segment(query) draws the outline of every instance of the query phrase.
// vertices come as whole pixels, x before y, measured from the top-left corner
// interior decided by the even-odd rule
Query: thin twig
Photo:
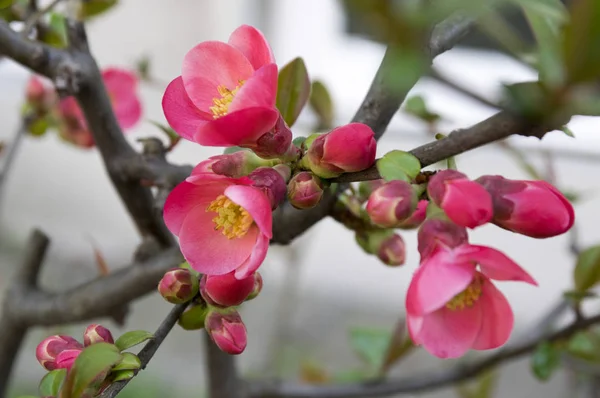
[[[209,398],[247,398],[247,392],[239,378],[236,366],[235,356],[230,355],[223,352],[216,346],[207,333],[203,333],[203,337],[205,342],[206,354],[206,367],[208,371],[209,385]]]
[[[189,302],[181,304],[175,305],[157,329],[152,338],[140,351],[138,354],[141,364],[141,368],[136,373],[136,375],[145,368],[176,323],[181,315],[189,304]],[[100,396],[100,398],[114,398],[132,379],[128,380],[120,381],[113,384],[104,391]]]
[[[12,141],[8,146],[8,148],[3,151],[4,155],[4,161],[2,165],[2,169],[0,171],[0,196],[4,191],[4,186],[11,170],[19,148],[24,136],[26,135],[28,126],[28,121],[24,120],[19,127]]]
[[[44,15],[52,10],[56,5],[63,0],[53,0],[42,8],[35,11],[29,16],[25,22],[24,28],[21,33],[23,37],[28,37],[31,31],[34,27]]]
[[[436,70],[432,68],[430,72],[430,77],[445,85],[466,96],[474,100],[492,108],[498,109],[502,108],[498,104],[472,91],[465,88],[465,87],[458,84],[450,80],[446,77],[442,75]]]

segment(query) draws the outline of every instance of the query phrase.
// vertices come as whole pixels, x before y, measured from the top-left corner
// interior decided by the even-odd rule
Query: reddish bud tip
[[[294,175],[288,184],[288,191],[287,193],[288,199],[291,205],[299,209],[307,209],[316,206],[320,201],[324,191],[323,184],[320,178],[310,172],[301,172],[295,175]]]
[[[249,301],[257,297],[261,291],[263,286],[263,280],[261,274],[255,271],[254,276],[254,287],[252,291],[246,299],[245,301]]]
[[[384,228],[394,228],[412,215],[416,207],[418,200],[416,192],[408,182],[396,180],[386,183],[373,191],[366,205],[366,210],[373,223]]]
[[[86,347],[93,344],[103,342],[113,344],[114,340],[112,335],[110,331],[106,328],[98,324],[90,324],[86,329],[83,336],[84,338],[84,344]]]
[[[388,237],[382,241],[378,249],[377,254],[378,258],[385,264],[391,266],[397,266],[405,264],[406,254],[406,249],[405,244],[403,238],[397,234],[393,234]]]
[[[205,320],[205,328],[213,341],[221,350],[229,354],[234,355],[240,354],[245,350],[247,343],[247,333],[246,328],[238,312],[231,309],[225,311],[221,310],[213,309],[208,314]]]
[[[186,302],[192,299],[198,292],[198,280],[196,276],[187,269],[181,268],[175,268],[166,272],[165,274],[159,283],[158,288],[159,293],[169,302],[174,304],[178,304]]]
[[[463,227],[456,224],[449,220],[441,218],[432,218],[424,221],[418,232],[418,249],[421,256],[421,261],[430,255],[440,243],[450,248],[453,248],[468,242],[468,237],[467,230]]]
[[[429,201],[425,200],[419,201],[415,210],[411,216],[397,225],[397,228],[404,229],[413,229],[419,227],[423,222],[426,218],[426,212]]]
[[[256,147],[252,148],[257,155],[266,159],[280,158],[290,154],[290,151],[295,152],[295,148],[292,144],[292,133],[282,117],[280,115],[279,118],[272,130],[266,133],[259,138],[256,143]]]
[[[46,338],[36,347],[36,358],[43,367],[49,371],[60,368],[56,358],[64,351],[69,350],[77,350],[81,351],[84,346],[72,337],[64,335],[55,335]],[[61,364],[64,368],[66,358],[63,356],[61,359]]]
[[[224,275],[203,275],[200,282],[200,291],[202,296],[208,304],[215,306],[226,307],[230,307],[239,305],[244,302],[253,291],[255,286],[255,276],[251,275],[242,279],[235,279],[235,271]]]
[[[285,199],[287,187],[284,178],[278,171],[268,167],[262,167],[253,171],[248,177],[253,181],[253,185],[263,191],[269,199],[273,210]]]

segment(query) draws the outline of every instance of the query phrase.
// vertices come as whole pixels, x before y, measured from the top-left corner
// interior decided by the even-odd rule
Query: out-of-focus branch
[[[503,349],[494,354],[482,359],[448,369],[381,381],[374,381],[355,384],[345,384],[324,386],[295,384],[277,381],[267,382],[249,382],[250,397],[255,398],[341,398],[364,397],[384,397],[404,393],[412,393],[428,391],[473,378],[485,371],[503,363],[520,357],[533,351],[541,341],[558,341],[569,337],[576,333],[600,322],[600,313],[592,317],[580,320],[564,328],[554,332],[528,338],[521,343]]]
[[[447,86],[447,87],[451,88],[467,97],[468,97],[482,104],[496,109],[500,109],[500,106],[496,103],[474,92],[469,90],[462,86],[448,79],[433,68],[430,72],[430,77],[442,84]]]
[[[141,367],[136,373],[136,374],[145,369],[147,365],[176,323],[181,315],[189,304],[189,302],[174,306],[153,335],[153,338],[142,348],[138,354],[141,363]],[[117,382],[113,384],[104,391],[102,393],[98,398],[114,398],[131,380],[131,379],[123,381]]]
[[[8,148],[0,154],[0,159],[3,159],[2,166],[0,170],[0,194],[3,195],[3,188],[6,181],[14,163],[18,149],[19,148],[23,138],[25,136],[27,128],[28,120],[24,120],[17,130],[16,134],[14,136],[12,141],[8,144]],[[0,197],[0,201],[2,200],[1,195]]]
[[[244,385],[239,378],[236,366],[235,357],[225,353],[218,348],[207,334],[203,332],[203,337],[205,341],[206,357],[206,367],[208,371],[209,385],[208,389],[210,398],[247,398],[248,395]]]

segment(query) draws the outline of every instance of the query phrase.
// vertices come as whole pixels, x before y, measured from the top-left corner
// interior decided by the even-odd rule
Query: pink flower
[[[68,363],[73,364],[71,363],[75,360],[71,361],[66,357],[72,357],[83,349],[83,345],[73,338],[74,337],[63,335],[55,335],[46,338],[36,347],[36,357],[40,364],[46,369],[50,371],[55,369],[67,367]],[[59,362],[59,355],[65,351],[69,352],[61,357]]]
[[[225,307],[237,306],[243,303],[255,289],[255,275],[253,274],[241,279],[237,279],[233,273],[222,275],[204,275],[200,282],[200,289],[202,296],[209,304]]]
[[[488,247],[464,244],[452,249],[441,245],[429,256],[425,259],[415,273],[407,292],[406,306],[408,329],[415,344],[421,345],[432,354],[441,358],[453,358],[463,356],[468,349],[483,350],[496,348],[504,344],[509,338],[513,325],[513,315],[511,307],[504,296],[490,280],[511,281],[522,281],[533,285],[537,285],[531,276],[512,260],[501,252]]]
[[[107,68],[102,73],[102,77],[112,105],[113,111],[121,128],[125,130],[133,127],[140,120],[142,111],[141,104],[137,95],[137,78],[134,73],[124,70],[116,68]],[[60,101],[57,109],[57,113],[60,120],[59,133],[63,139],[76,145],[82,147],[93,147],[95,144],[84,115],[74,97],[67,97]]]
[[[377,225],[386,228],[393,228],[411,216],[416,208],[418,201],[417,194],[410,184],[404,181],[394,180],[384,184],[372,192],[366,204],[366,210],[372,222]]]
[[[242,146],[251,148],[255,146],[258,139],[274,127],[279,115],[275,105],[278,75],[274,57],[269,45],[261,32],[250,26],[242,25],[231,34],[228,43],[213,41],[202,42],[188,52],[184,58],[182,74],[171,82],[167,88],[162,101],[163,110],[169,123],[175,131],[185,139],[207,146]]]
[[[203,274],[212,275],[222,275],[235,271],[235,277],[241,279],[252,274],[261,264],[265,258],[272,233],[272,222],[271,203],[265,194],[258,188],[251,186],[253,181],[246,177],[235,179],[209,173],[203,173],[195,170],[187,180],[178,185],[169,195],[164,206],[164,220],[170,231],[178,237],[182,253],[193,269]]]
[[[331,178],[336,177],[346,172],[357,172],[368,168],[375,163],[376,149],[376,143],[373,130],[367,125],[360,123],[352,123],[336,128],[328,133],[320,135],[312,141],[309,145],[308,151],[303,159],[304,166],[320,177],[325,178]]]
[[[470,228],[474,228],[488,222],[492,219],[493,213],[492,201],[488,192],[475,182],[468,179],[466,175],[454,170],[443,170],[434,175],[428,183],[428,193],[431,199],[437,206],[441,207],[449,218],[456,224]]]
[[[483,176],[476,180],[491,194],[494,210],[494,224],[511,231],[535,238],[546,238],[556,236],[566,232],[572,227],[575,217],[573,207],[566,197],[552,185],[544,181],[532,181],[510,180],[500,176]]]

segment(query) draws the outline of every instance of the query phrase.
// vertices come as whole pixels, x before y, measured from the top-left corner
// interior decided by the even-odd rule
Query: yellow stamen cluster
[[[244,237],[253,223],[253,220],[251,216],[245,209],[231,201],[230,199],[223,195],[219,195],[215,200],[210,203],[206,210],[207,212],[211,211],[219,214],[211,220],[215,223],[215,230],[222,229],[221,233],[229,239]]]
[[[464,290],[460,293],[453,297],[446,305],[447,308],[454,311],[458,310],[462,310],[467,307],[471,307],[477,302],[481,295],[482,291],[482,287],[483,281],[480,277],[476,276],[472,283]]]
[[[218,86],[217,89],[219,93],[220,97],[213,98],[213,103],[214,105],[209,108],[213,114],[214,119],[217,119],[227,114],[229,106],[233,99],[240,89],[245,82],[246,81],[240,80],[235,88],[236,89],[231,90],[224,86]]]

